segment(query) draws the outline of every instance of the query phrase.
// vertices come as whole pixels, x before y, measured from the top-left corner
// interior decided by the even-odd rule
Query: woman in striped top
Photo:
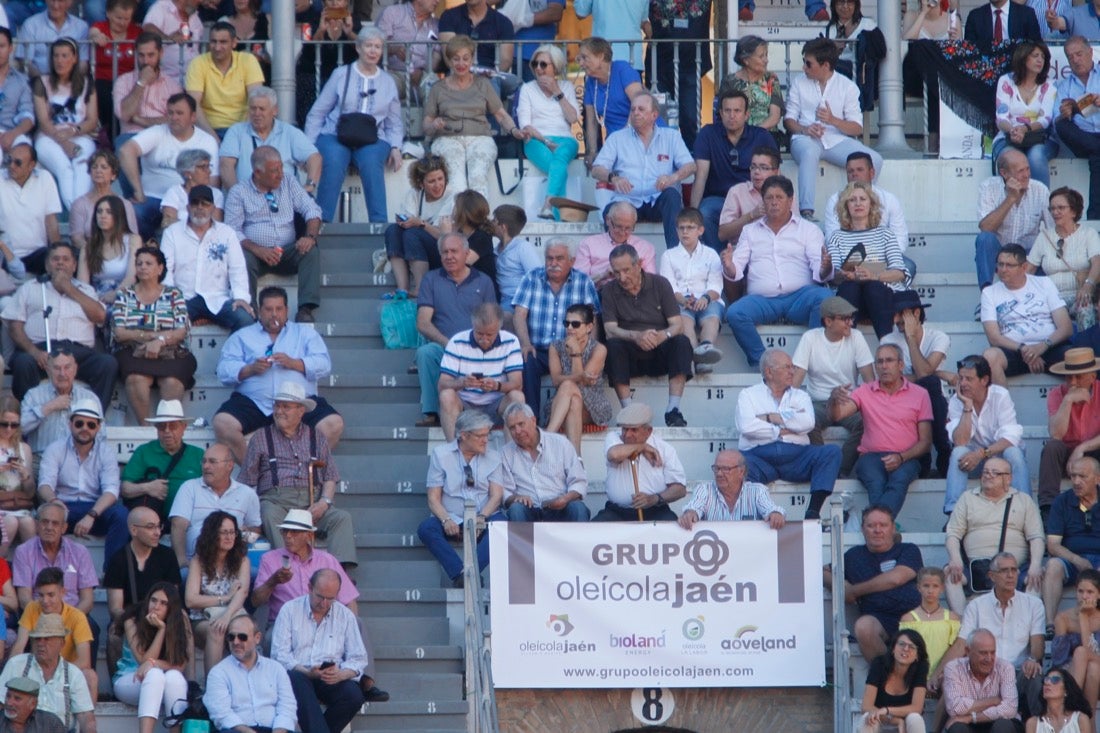
[[[836,208],[841,228],[832,235],[827,244],[834,266],[834,282],[837,286],[837,293],[857,308],[856,321],[866,318],[871,320],[877,337],[881,338],[892,331],[894,326],[893,292],[908,289],[911,278],[905,267],[899,244],[890,229],[881,225],[882,211],[880,202],[869,183],[852,182],[841,192]]]

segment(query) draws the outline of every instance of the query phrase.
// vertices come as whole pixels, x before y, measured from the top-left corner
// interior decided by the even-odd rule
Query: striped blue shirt
[[[766,485],[749,481],[745,481],[732,510],[718,490],[716,484],[712,481],[697,484],[682,511],[694,510],[701,520],[720,521],[766,520],[771,513],[776,512],[785,516],[784,510],[772,501]]]
[[[577,304],[592,304],[599,312],[599,298],[594,284],[588,275],[574,268],[566,281],[557,293],[552,290],[548,281],[545,267],[539,267],[527,273],[520,282],[512,302],[513,306],[527,309],[527,326],[531,344],[540,349],[548,349],[552,342],[565,337],[564,318],[568,307]]]
[[[461,378],[479,373],[485,378],[506,381],[508,374],[523,371],[522,354],[518,339],[514,334],[501,330],[494,345],[488,350],[483,350],[474,338],[473,330],[469,329],[455,334],[447,344],[440,366],[441,373],[454,378]],[[485,391],[480,389],[462,389],[459,394],[462,400],[472,405],[489,405],[499,399],[502,393]]]

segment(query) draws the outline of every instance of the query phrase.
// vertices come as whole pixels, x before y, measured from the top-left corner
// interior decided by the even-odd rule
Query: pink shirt
[[[172,95],[183,91],[178,81],[162,72],[154,82],[144,87],[137,115],[143,117],[166,117],[167,101]],[[113,98],[113,108],[115,116],[121,120],[121,102],[130,94],[138,78],[136,70],[122,75],[114,82],[112,94]],[[132,122],[121,122],[121,133],[136,133],[145,128]]]
[[[309,559],[303,562],[295,555],[284,549],[274,549],[264,553],[261,558],[255,585],[261,585],[281,568],[284,557],[289,557],[293,577],[286,583],[276,586],[269,599],[268,624],[272,626],[280,609],[286,602],[309,593],[309,579],[317,570],[330,569],[335,571],[342,577],[338,600],[345,605],[358,599],[359,594],[357,589],[334,556],[325,551],[314,548]]]
[[[190,40],[182,44],[165,43],[162,50],[161,70],[162,74],[181,81],[189,63],[198,55],[199,44],[204,36],[204,28],[197,12],[189,14],[186,23],[190,32]],[[158,0],[149,8],[144,20],[144,25],[153,25],[166,35],[171,35],[181,30],[184,23],[175,4],[170,0]]]
[[[893,395],[881,388],[878,380],[863,384],[851,393],[851,398],[860,408],[864,425],[864,433],[858,449],[860,453],[893,452],[903,452],[919,441],[918,422],[932,420],[932,410],[929,396],[924,388],[903,379],[901,388]]]
[[[1072,449],[1079,444],[1100,434],[1100,381],[1092,386],[1092,396],[1089,401],[1076,403],[1071,406],[1071,411],[1067,430],[1062,439],[1065,444]],[[1050,391],[1047,398],[1048,415],[1053,415],[1059,408],[1069,388],[1068,384],[1062,384]]]
[[[583,238],[577,247],[574,267],[590,277],[598,288],[611,279],[609,256],[616,244],[612,242],[609,234],[604,233]],[[651,243],[632,234],[625,243],[631,245],[637,250],[643,269],[654,275],[658,274],[654,247]]]

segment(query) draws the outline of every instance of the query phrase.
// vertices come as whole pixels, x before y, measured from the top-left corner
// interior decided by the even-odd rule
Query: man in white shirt
[[[584,522],[590,520],[590,512],[584,501],[587,491],[587,476],[579,456],[566,436],[539,429],[531,406],[522,403],[511,405],[504,410],[504,423],[513,441],[506,444],[501,452],[504,506],[509,521],[551,521]]]
[[[980,316],[990,347],[983,354],[990,366],[993,384],[1004,386],[1008,377],[1029,373],[1042,373],[1064,358],[1072,333],[1072,324],[1064,302],[1054,284],[1046,277],[1026,274],[1026,250],[1019,244],[1009,244],[1001,247],[995,260],[999,281],[985,288],[981,295]]]
[[[19,400],[44,377],[50,350],[64,349],[70,352],[78,363],[77,377],[88,384],[99,399],[101,405],[110,404],[118,369],[114,356],[95,350],[95,328],[106,323],[106,311],[91,286],[76,279],[77,251],[68,242],[57,242],[50,246],[46,265],[49,279],[44,282],[31,281],[22,285],[4,307],[0,314],[16,348],[12,361],[12,391]],[[47,321],[43,314],[48,309],[50,346],[47,350]]]
[[[840,470],[841,450],[835,445],[810,445],[809,433],[815,426],[814,409],[810,396],[804,391],[792,386],[795,369],[790,357],[779,348],[765,350],[761,363],[762,383],[743,389],[738,395],[736,421],[740,433],[738,446],[744,457],[747,467],[747,477],[751,482],[766,483],[781,480],[799,483],[810,481],[811,498],[805,514],[806,521],[820,519],[820,509],[832,491]]]
[[[186,218],[171,225],[164,232],[160,245],[166,260],[165,285],[178,287],[186,298],[188,314],[192,322],[200,318],[212,320],[219,325],[233,331],[253,323],[255,319],[248,287],[247,270],[243,252],[236,234],[231,227],[212,218],[215,206],[213,190],[205,185],[195,185],[189,193]]]
[[[21,259],[28,272],[36,275],[45,272],[46,251],[49,244],[60,239],[58,215],[63,210],[56,183],[49,171],[38,169],[37,156],[33,147],[27,143],[13,145],[6,161],[6,173],[0,177],[0,218],[3,222],[3,231],[0,237],[16,257]]]
[[[859,89],[854,82],[835,71],[839,53],[836,42],[823,38],[807,42],[803,49],[803,74],[795,78],[790,88],[784,126],[791,135],[791,154],[798,164],[799,174],[798,199],[803,217],[813,219],[816,181],[819,176],[819,161],[824,160],[838,166],[845,164],[850,153],[860,151],[870,155],[873,169],[881,170],[883,157],[857,140],[863,131]]]
[[[792,359],[795,370],[792,385],[798,389],[804,386],[812,401],[816,423],[809,435],[811,444],[823,445],[822,431],[833,424],[838,424],[849,432],[842,446],[841,474],[850,474],[858,456],[857,452],[863,431],[862,417],[859,412],[837,423],[829,417],[828,402],[834,388],[847,385],[853,387],[859,382],[871,382],[874,378],[873,357],[863,333],[852,328],[853,315],[857,309],[840,296],[832,296],[822,303],[821,327],[810,329],[801,336]]]
[[[668,505],[686,495],[686,475],[682,464],[672,445],[653,434],[652,424],[653,414],[651,408],[644,403],[635,401],[622,409],[616,419],[621,429],[619,433],[608,432],[604,442],[607,470],[606,487],[607,501],[604,508],[594,517],[592,521],[677,521],[677,516]],[[636,464],[638,490],[636,494],[631,465]]]
[[[219,146],[216,138],[195,125],[197,105],[193,97],[184,91],[170,96],[167,105],[167,122],[146,128],[125,143],[119,150],[120,168],[133,190],[132,199],[143,239],[148,239],[154,236],[160,222],[160,201],[171,188],[184,182],[176,168],[177,157],[184,149],[195,148],[202,149],[211,155],[211,171],[218,170]],[[213,175],[211,181],[212,186],[219,186],[218,175]]]
[[[728,246],[722,254],[724,277],[735,282],[747,278],[747,294],[731,304],[726,314],[726,319],[750,366],[758,366],[765,347],[755,326],[759,323],[770,323],[782,318],[794,323],[805,323],[810,327],[820,322],[822,303],[831,292],[820,284],[831,278],[833,271],[832,260],[825,247],[821,230],[814,224],[794,214],[792,210],[794,191],[790,180],[780,175],[767,178],[761,188],[765,210],[765,216],[744,227],[737,247]]]
[[[1021,151],[1008,146],[997,159],[998,174],[982,182],[979,187],[978,218],[979,233],[975,241],[975,256],[978,284],[982,290],[992,283],[995,275],[1004,277],[997,269],[996,264],[1002,245],[1015,244],[1023,248],[1026,256],[1039,232],[1040,224],[1052,229],[1053,221],[1048,211],[1049,189],[1045,184],[1031,179],[1029,160]]]
[[[1044,608],[1040,597],[1016,590],[1020,569],[1018,561],[1010,552],[1000,552],[993,557],[990,564],[989,575],[993,588],[992,592],[977,596],[968,603],[964,612],[958,638],[945,655],[939,669],[943,670],[947,663],[966,654],[966,640],[975,630],[986,629],[996,638],[996,657],[1012,664],[1017,673],[1017,687],[1023,717],[1038,713],[1039,696],[1042,688],[1042,662],[1045,652]]]
[[[999,456],[1009,463],[1011,470],[1011,485],[1022,493],[1031,495],[1030,475],[1023,447],[1023,427],[1018,421],[1012,395],[1002,386],[991,384],[990,365],[982,356],[970,355],[959,362],[956,390],[949,403],[947,429],[955,447],[951,454],[945,483],[944,514],[950,514],[959,498],[966,489],[968,479],[978,475],[988,459]]]
[[[277,616],[272,634],[271,658],[287,670],[297,704],[297,719],[302,733],[326,733],[343,730],[358,712],[365,699],[358,681],[369,660],[355,614],[338,600],[342,580],[339,574],[330,569],[320,569],[310,577],[308,595],[298,597],[284,604]],[[321,703],[327,707],[322,713]]]
[[[950,346],[950,338],[945,332],[925,326],[926,310],[931,304],[922,303],[916,291],[907,290],[894,293],[894,318],[895,330],[884,336],[879,343],[896,345],[901,349],[903,360],[903,374],[905,378],[923,387],[928,392],[933,411],[933,444],[936,450],[936,468],[940,477],[946,476],[952,445],[945,426],[947,418],[947,401],[943,394],[942,383],[939,372]],[[922,465],[922,473],[927,473],[928,466]]]

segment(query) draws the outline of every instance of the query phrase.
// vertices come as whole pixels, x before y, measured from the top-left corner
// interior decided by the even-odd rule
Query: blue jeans
[[[441,263],[438,249],[437,240],[424,229],[419,227],[404,229],[396,224],[389,224],[384,233],[384,239],[388,258],[400,257],[408,261],[427,261],[431,269],[440,267]]]
[[[193,322],[199,319],[212,320],[218,325],[233,331],[238,330],[255,322],[254,318],[244,308],[234,308],[234,301],[230,299],[226,301],[217,313],[213,313],[208,307],[203,297],[198,294],[186,301],[189,318]]]
[[[115,503],[96,518],[92,526],[90,535],[105,537],[104,558],[104,570],[112,557],[129,542],[130,538],[127,524],[128,510],[120,503]],[[94,502],[88,501],[66,501],[65,503],[69,510],[68,522],[70,530],[85,517],[94,506]]]
[[[297,718],[300,730],[304,733],[327,733],[331,731],[340,731],[354,718],[364,701],[363,695],[357,677],[334,684],[328,684],[319,679],[311,679],[299,670],[290,670],[289,676],[297,706]],[[321,708],[323,702],[327,707],[323,712]]]
[[[1031,178],[1040,182],[1049,187],[1050,179],[1049,160],[1057,153],[1057,144],[1048,137],[1045,142],[1032,146],[1026,150],[1021,150],[1027,157],[1029,164]],[[996,162],[999,156],[1009,145],[1006,138],[1002,137],[992,144],[993,175],[997,175]]]
[[[887,472],[881,458],[887,453],[875,453],[863,453],[856,462],[854,472],[867,491],[869,504],[880,504],[890,508],[896,517],[900,513],[909,485],[918,477],[921,462],[916,458],[905,461],[894,472]]]
[[[146,195],[145,202],[132,202],[135,212],[141,237],[145,241],[156,237],[157,231],[162,221],[161,206],[161,199]]]
[[[832,493],[839,474],[841,459],[841,449],[835,445],[798,445],[778,441],[743,451],[749,481],[768,484],[779,479],[800,484],[809,480],[811,492]]]
[[[975,241],[975,262],[979,288],[983,288],[992,283],[996,272],[996,259],[1002,245],[997,234],[989,232],[979,232]]]
[[[568,167],[571,161],[576,158],[579,146],[575,139],[564,137],[548,137],[550,141],[556,144],[555,150],[551,151],[545,144],[538,140],[532,139],[524,143],[524,153],[531,163],[548,175],[547,197],[565,196],[566,186],[568,178]],[[554,209],[555,220],[560,220],[560,214]]]
[[[524,360],[523,373],[523,387],[526,404],[534,411],[536,419],[541,419],[541,403],[542,395],[541,378],[549,373],[549,360],[548,349],[535,347],[535,353]]]
[[[720,253],[724,247],[724,243],[719,241],[718,233],[720,214],[724,204],[724,197],[716,196],[702,198],[698,208],[703,217],[705,229],[701,239],[704,244]]]
[[[440,563],[448,578],[454,580],[460,576],[463,570],[463,560],[444,532],[442,523],[436,516],[431,516],[420,523],[417,532],[420,540]],[[477,555],[479,567],[479,571],[483,571],[489,564],[489,534],[486,530],[477,543]],[[499,521],[507,519],[502,512],[498,511],[487,518],[487,521]]]
[[[972,450],[980,450],[980,446],[968,445],[966,446],[956,446],[951,452],[945,483],[944,514],[951,514],[958,500],[964,492],[969,478],[978,478],[985,463],[984,459],[968,474],[958,467],[959,460]],[[1001,457],[1010,463],[1012,474],[1012,486],[1022,493],[1032,496],[1030,476],[1024,450],[1020,447],[1012,446],[1005,450]],[[1021,481],[1020,476],[1025,477]]]
[[[327,222],[333,221],[338,201],[350,162],[354,159],[359,173],[370,222],[384,222],[388,221],[384,175],[384,167],[391,150],[389,143],[380,139],[375,143],[352,151],[340,143],[335,135],[323,134],[318,137],[316,144],[324,163],[317,191],[317,200],[322,210],[322,219]]]
[[[789,294],[772,297],[756,295],[746,295],[731,304],[726,313],[726,320],[737,342],[745,353],[750,366],[757,366],[765,348],[756,328],[757,324],[777,322],[782,317],[794,323],[805,323],[811,328],[820,325],[820,307],[823,300],[831,295],[831,291],[819,285],[807,285]]]
[[[663,190],[653,203],[646,203],[637,208],[639,221],[662,222],[667,249],[671,249],[679,244],[679,239],[676,227],[676,217],[683,208],[683,200],[681,188],[678,184],[673,187]]]
[[[519,502],[514,502],[506,511],[508,521],[519,522],[536,522],[540,521],[559,522],[586,522],[590,520],[590,511],[582,500],[573,500],[567,504],[564,509],[556,510],[539,507],[528,507]]]
[[[421,393],[421,412],[426,413],[439,413],[439,401],[438,382],[441,370],[440,366],[444,351],[442,346],[434,342],[428,342],[417,348],[415,359],[418,369],[418,377]]]

